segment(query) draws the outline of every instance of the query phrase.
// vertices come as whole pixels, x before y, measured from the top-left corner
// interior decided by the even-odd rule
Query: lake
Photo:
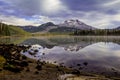
[[[56,36],[52,37],[52,36],[47,37],[42,37],[38,36],[40,37],[16,37],[4,38],[0,38],[0,43],[12,43],[22,45],[33,45],[37,44],[43,47],[44,52],[42,53],[43,54],[39,53],[32,55],[27,52],[21,54],[27,55],[26,56],[37,60],[41,60],[44,61],[58,65],[66,66],[70,68],[79,70],[85,72],[99,74],[113,76],[120,76],[120,37],[118,36],[74,36],[76,37],[70,36]]]

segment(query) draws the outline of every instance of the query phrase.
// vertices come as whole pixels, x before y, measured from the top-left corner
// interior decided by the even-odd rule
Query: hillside
[[[29,33],[20,28],[16,26],[9,25],[2,23],[0,23],[0,36],[7,36],[20,35],[28,35]]]
[[[68,32],[72,32],[76,30],[93,30],[97,29],[84,23],[78,20],[76,20],[70,19],[72,20],[67,20],[60,24],[55,24],[51,22],[46,23],[42,24],[41,25],[36,27],[37,26],[26,26],[20,27],[26,31],[34,33],[37,32],[60,32],[58,33],[62,32],[66,32],[64,33]]]
[[[21,26],[19,27],[28,32],[34,33],[37,32],[47,32],[52,29],[56,27],[57,26],[53,23],[51,22],[47,22],[49,23],[42,24],[39,26]]]

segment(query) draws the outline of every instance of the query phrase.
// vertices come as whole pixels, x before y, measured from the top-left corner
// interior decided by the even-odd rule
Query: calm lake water
[[[74,37],[68,36],[56,36],[54,37],[40,37],[24,38],[19,37],[5,38],[1,38],[0,43],[11,43],[27,45],[32,45],[37,44],[43,47],[44,53],[45,54],[38,53],[34,55],[29,54],[28,52],[22,53],[28,57],[39,60],[43,60],[47,62],[54,63],[54,64],[66,66],[72,68],[77,69],[81,71],[83,71],[101,74],[105,74],[115,76],[120,76],[120,37],[118,36],[111,36],[105,37],[107,36],[102,37],[98,36],[97,37],[91,36],[93,37],[87,36]]]

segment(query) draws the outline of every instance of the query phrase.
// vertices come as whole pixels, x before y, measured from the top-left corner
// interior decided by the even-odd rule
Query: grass
[[[61,33],[57,32],[49,32],[45,33],[33,33],[30,35],[35,36],[55,36],[58,35],[56,36],[61,35],[69,35],[71,33],[64,33],[66,32]]]
[[[0,27],[0,37],[3,36],[11,36],[20,35],[18,36],[25,35],[30,35],[30,33],[25,31],[22,29],[16,26],[8,25],[1,23],[0,24],[1,24]]]
[[[0,69],[1,69],[6,61],[6,59],[4,57],[0,56]]]
[[[25,31],[18,27],[14,26],[10,26],[9,28],[11,36],[12,35],[29,35],[29,33]]]

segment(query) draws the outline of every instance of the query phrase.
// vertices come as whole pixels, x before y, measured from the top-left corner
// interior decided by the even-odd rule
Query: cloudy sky
[[[0,20],[8,24],[19,25],[41,25],[39,24],[45,23],[51,21],[57,24],[62,22],[68,19],[78,19],[83,22],[89,25],[99,28],[112,28],[120,26],[120,0],[0,0]]]

